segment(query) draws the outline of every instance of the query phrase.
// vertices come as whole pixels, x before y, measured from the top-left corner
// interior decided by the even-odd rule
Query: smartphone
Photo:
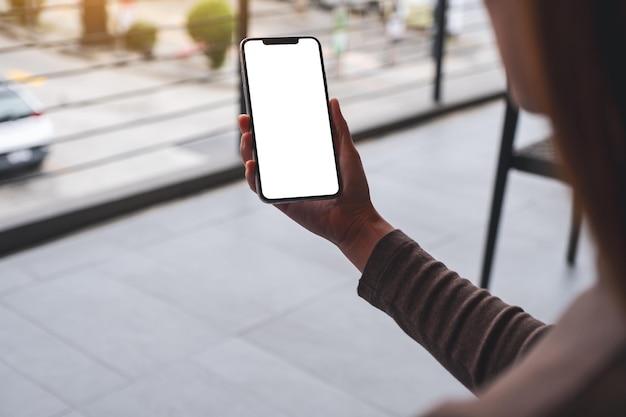
[[[257,163],[256,187],[262,201],[272,204],[314,199],[334,198],[340,194],[341,188],[340,174],[334,142],[326,79],[320,42],[315,37],[277,37],[273,38],[246,38],[240,44],[242,71],[247,110],[251,120],[251,131],[254,141],[254,157]]]

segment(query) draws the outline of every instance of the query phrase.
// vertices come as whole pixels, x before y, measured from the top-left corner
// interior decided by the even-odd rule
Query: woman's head
[[[626,2],[622,0],[486,0],[514,96],[522,108],[543,113],[550,117],[565,171],[582,203],[598,245],[600,255],[609,276],[605,277],[618,287],[622,299],[626,304],[626,61],[622,57],[626,43]]]
[[[506,71],[509,82],[509,89],[513,99],[518,105],[528,111],[536,113],[546,113],[544,100],[541,93],[545,90],[539,86],[543,81],[541,67],[538,61],[539,57],[537,49],[537,38],[538,34],[529,15],[531,10],[528,6],[528,2],[513,0],[484,0],[490,15],[497,42]]]

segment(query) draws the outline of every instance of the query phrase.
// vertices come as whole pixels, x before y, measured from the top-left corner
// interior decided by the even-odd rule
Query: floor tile
[[[183,417],[204,417],[208,416],[233,417],[260,416],[267,417],[286,417],[263,402],[254,398],[226,381],[204,370],[186,364],[182,364],[141,380],[127,388],[82,408],[81,412],[87,417]]]
[[[37,279],[45,280],[55,278],[82,268],[86,268],[115,254],[122,252],[122,248],[115,244],[98,238],[88,233],[82,232],[48,244],[30,249],[12,256],[9,259],[24,270]]]
[[[142,220],[156,225],[172,234],[178,234],[192,231],[235,218],[247,213],[258,206],[259,200],[247,187],[242,187],[242,183],[236,183],[186,198],[173,201],[165,204],[141,214]]]
[[[141,290],[155,295],[222,327],[229,332],[237,332],[271,318],[348,281],[349,277],[287,253],[280,252],[270,246],[250,241],[240,234],[241,228],[234,225],[236,220],[225,225],[211,228],[147,249],[146,253],[154,261],[145,263],[143,270],[131,272],[117,271],[114,265],[103,265],[113,275]],[[353,271],[352,278],[357,278]]]
[[[0,362],[0,406],[0,416],[5,417],[51,417],[57,415],[69,407],[59,400],[35,385],[12,370]]]
[[[118,386],[124,385],[125,381],[122,377],[106,367],[21,317],[0,305],[0,327],[2,331],[0,338],[0,358],[19,371],[67,402],[75,404],[91,399]]]
[[[143,215],[135,214],[96,226],[89,230],[89,234],[94,238],[127,248],[133,249],[142,247],[168,238],[172,234],[165,226],[156,221],[154,221],[147,216],[148,212]]]
[[[566,242],[569,235],[573,202],[570,188],[561,182],[523,173],[513,173],[510,177],[507,189],[507,197],[512,197],[520,193],[527,196],[526,204],[515,207],[507,199],[504,204],[501,219],[501,230],[504,236],[512,233],[526,235],[530,239],[536,239],[546,242]]]
[[[411,416],[431,406],[442,398],[452,395],[467,395],[467,391],[457,382],[416,343],[406,336],[392,320],[357,296],[355,288],[346,288],[253,331],[243,337],[248,341],[358,399],[390,413],[400,416]]]
[[[287,255],[285,258],[304,262],[326,268],[329,274],[339,275],[347,279],[358,279],[359,275],[358,271],[345,257],[336,246],[324,239],[309,232],[272,206],[262,205],[249,214],[225,225],[229,232],[236,235],[241,240],[254,243],[261,246],[274,248],[280,253],[276,261],[280,262],[282,254]]]
[[[277,409],[291,416],[314,417],[339,416],[346,417],[386,417],[390,415],[350,396],[273,355],[239,339],[233,339],[205,352],[197,358],[197,362],[203,367],[269,403]]]
[[[473,204],[463,205],[464,209],[457,209],[458,203],[450,204],[454,200],[452,196],[445,197],[442,193],[428,189],[413,190],[409,193],[405,188],[387,180],[375,178],[371,182],[372,198],[376,203],[377,210],[392,224],[423,244],[437,244],[450,239],[461,231],[477,225],[482,221],[483,212],[478,213]]]
[[[0,294],[4,293],[23,286],[33,281],[33,278],[22,270],[11,263],[1,260],[0,261]]]
[[[107,277],[102,273],[92,269],[82,271],[6,297],[4,303],[53,333],[62,337],[92,356],[99,359],[123,375],[133,377],[151,371],[205,348],[220,339],[221,333],[207,325],[159,301]]]

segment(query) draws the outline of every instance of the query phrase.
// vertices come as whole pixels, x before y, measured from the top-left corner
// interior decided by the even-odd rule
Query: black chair
[[[482,268],[480,286],[486,289],[489,285],[498,230],[509,169],[513,169],[564,181],[560,173],[554,147],[550,138],[545,139],[519,149],[514,149],[514,141],[519,115],[519,111],[507,96],[506,103],[505,119],[502,133],[501,144],[493,196]],[[569,265],[574,265],[582,218],[582,213],[580,207],[573,197],[571,228],[566,257]]]

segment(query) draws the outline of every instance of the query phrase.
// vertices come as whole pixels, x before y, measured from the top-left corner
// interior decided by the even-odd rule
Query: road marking
[[[12,69],[5,72],[7,77],[7,78],[11,80],[16,82],[23,83],[33,86],[41,86],[46,82],[46,78],[33,75],[33,74],[17,69]]]

